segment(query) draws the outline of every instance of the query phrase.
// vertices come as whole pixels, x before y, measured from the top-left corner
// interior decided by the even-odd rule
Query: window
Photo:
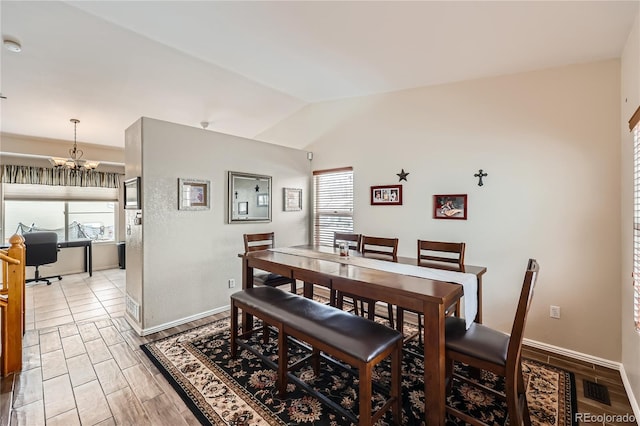
[[[640,332],[640,125],[638,124],[640,120],[640,108],[638,108],[629,122],[630,129],[634,131],[634,225],[634,232],[633,245],[634,249],[633,258],[633,284],[634,286],[633,297],[634,319],[636,330]]]
[[[314,244],[333,246],[334,232],[353,232],[353,209],[354,205],[353,188],[353,171],[351,167],[337,169],[314,171],[314,226],[313,230],[314,238]]]
[[[13,234],[27,232],[34,230],[48,230],[57,232],[59,241],[70,241],[87,238],[97,241],[115,241],[115,203],[102,201],[84,201],[80,202],[64,201],[42,201],[8,200],[5,204],[5,232],[4,239],[6,243]]]
[[[114,188],[90,188],[19,184],[4,184],[5,190],[3,236],[5,243],[15,233],[28,232],[32,230],[49,230],[57,232],[59,241],[71,241],[80,239],[89,238],[97,242],[116,241],[116,223],[118,190]]]

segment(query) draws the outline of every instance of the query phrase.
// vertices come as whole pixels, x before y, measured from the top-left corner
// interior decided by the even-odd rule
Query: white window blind
[[[633,273],[633,284],[634,286],[633,297],[634,319],[636,330],[640,332],[640,125],[635,125],[634,130],[634,236]]]
[[[353,171],[351,167],[337,169],[313,171],[314,179],[314,244],[332,246],[334,232],[353,232],[353,209],[354,205],[353,186]]]

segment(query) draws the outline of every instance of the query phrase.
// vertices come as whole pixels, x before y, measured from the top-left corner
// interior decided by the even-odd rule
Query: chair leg
[[[525,389],[521,362],[520,367],[518,371],[518,396],[523,399],[522,416],[525,426],[531,426],[531,421],[526,395],[526,389]]]
[[[293,281],[292,279],[290,286],[291,284],[291,289],[290,289],[292,293],[296,294],[297,292],[297,283],[295,279]]]
[[[237,345],[236,340],[238,332],[238,319],[237,321],[238,313],[238,309],[232,298],[231,309],[231,335],[230,337],[231,355],[234,359],[237,354]]]
[[[507,401],[507,408],[509,419],[509,424],[512,426],[521,426],[523,422],[519,408],[518,385],[518,378],[516,373],[516,378],[507,377],[505,385],[505,394]],[[515,383],[513,382],[515,379]]]
[[[389,324],[392,329],[395,328],[394,325],[394,321],[393,308],[392,304],[388,303],[388,310]]]

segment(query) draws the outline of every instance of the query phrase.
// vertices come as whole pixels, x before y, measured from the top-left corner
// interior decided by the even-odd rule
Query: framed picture
[[[387,185],[385,186],[371,186],[371,205],[402,205],[402,185]]]
[[[261,194],[257,194],[257,206],[260,207],[265,207],[269,205],[269,197],[267,193],[259,193]]]
[[[284,211],[302,211],[302,189],[287,188],[283,188],[284,195],[283,200],[284,198]]]
[[[443,195],[433,195],[433,219],[452,219],[467,220],[467,194],[445,194]]]
[[[210,208],[210,180],[204,180],[190,179],[178,178],[178,193],[179,197],[178,210],[205,210]]]
[[[141,177],[135,177],[124,181],[124,209],[141,209],[141,183],[140,185]]]
[[[248,213],[248,202],[244,201],[246,202],[238,202],[238,214],[241,215],[247,215]]]

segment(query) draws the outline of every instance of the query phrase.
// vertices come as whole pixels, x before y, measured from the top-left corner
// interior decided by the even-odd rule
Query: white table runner
[[[467,329],[470,327],[476,317],[478,310],[478,301],[477,296],[478,280],[475,274],[452,271],[406,264],[396,263],[383,260],[355,256],[341,257],[335,254],[316,251],[309,249],[289,247],[287,248],[278,248],[270,249],[271,251],[307,257],[310,257],[333,261],[340,263],[369,268],[387,272],[398,273],[405,275],[447,282],[451,282],[459,284],[463,286],[464,298],[464,315]]]

